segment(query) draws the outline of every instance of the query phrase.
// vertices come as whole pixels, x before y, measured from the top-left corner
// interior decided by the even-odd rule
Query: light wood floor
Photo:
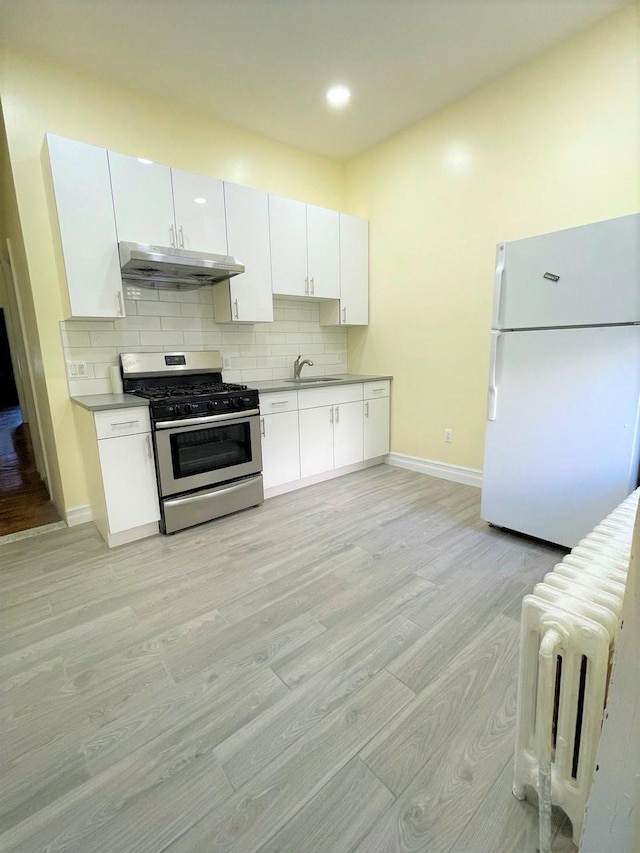
[[[348,853],[423,851],[430,853],[504,853],[535,850],[537,811],[511,794],[520,597],[559,559],[559,549],[490,528],[479,519],[479,489],[382,466],[267,501],[263,506],[169,537],[157,537],[109,551],[91,524],[0,546],[3,650],[0,660],[1,722],[3,731],[0,848],[4,851],[98,853],[252,853]],[[568,821],[557,819],[554,851],[572,851]]]

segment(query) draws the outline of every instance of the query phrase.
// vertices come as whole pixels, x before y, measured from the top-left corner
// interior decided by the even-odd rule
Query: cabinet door
[[[263,468],[263,477],[265,489],[300,479],[300,466],[298,420],[298,411],[292,411],[279,414],[264,415],[261,419]]]
[[[302,296],[309,295],[309,282],[307,268],[307,242],[306,205],[300,202],[275,196],[269,196],[269,217],[271,248],[272,285],[273,293],[279,295]]]
[[[178,247],[192,250],[227,255],[227,243],[223,183],[218,179],[173,169],[171,173]]]
[[[333,461],[333,406],[319,408],[299,410],[300,450],[300,469],[302,478],[332,470],[334,466]]]
[[[338,468],[363,461],[363,403],[359,401],[334,406],[334,467]]]
[[[338,212],[307,204],[308,271],[309,277],[310,295],[325,298],[336,299],[340,298],[339,216]]]
[[[109,532],[113,534],[157,521],[160,517],[153,452],[150,432],[99,440],[98,444],[109,525]]]
[[[225,182],[224,186],[229,254],[238,259],[245,267],[244,273],[231,279],[229,285],[231,320],[243,322],[273,322],[273,304],[271,280],[271,265],[269,235],[268,197],[266,193],[251,188]]]
[[[389,454],[390,401],[389,397],[378,398],[364,401],[364,459],[370,459]]]
[[[175,246],[176,242],[171,175],[169,167],[114,152],[108,152],[118,241],[157,245],[161,247]]]
[[[368,325],[368,287],[369,273],[368,256],[369,250],[368,221],[357,217],[340,214],[340,280],[341,284],[340,307],[340,323],[348,325]]]
[[[69,297],[69,316],[88,318],[116,318],[124,316],[124,306],[107,153],[104,149],[49,134],[47,140]]]

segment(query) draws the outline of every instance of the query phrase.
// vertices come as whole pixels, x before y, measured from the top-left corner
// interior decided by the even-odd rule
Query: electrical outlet
[[[228,357],[224,357],[223,360],[223,365],[224,369],[229,369],[230,367],[230,358]]]
[[[77,364],[78,377],[85,377],[86,379],[87,373],[87,369],[86,362],[82,361],[78,361]]]
[[[445,428],[444,431],[444,441],[448,443],[452,443],[453,439],[452,434],[452,429],[450,428]]]
[[[341,363],[342,361],[342,353],[340,352],[338,352],[336,358],[336,363]]]

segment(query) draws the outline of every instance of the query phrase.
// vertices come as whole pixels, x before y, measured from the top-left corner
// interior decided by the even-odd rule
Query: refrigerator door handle
[[[502,243],[497,245],[496,256],[496,263],[494,283],[493,305],[492,328],[496,329],[500,327],[500,314],[503,279],[506,261],[506,244]]]
[[[489,372],[488,410],[487,415],[488,420],[493,421],[496,419],[497,409],[497,386],[496,382],[497,366],[498,342],[501,332],[496,330],[492,330],[491,335],[490,361]]]

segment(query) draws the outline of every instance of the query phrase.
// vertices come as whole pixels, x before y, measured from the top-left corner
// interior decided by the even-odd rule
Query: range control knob
[[[188,413],[193,413],[197,411],[197,405],[191,404],[185,404],[184,409],[185,413],[190,414]]]
[[[213,401],[209,401],[207,405],[207,409],[210,411],[215,411],[217,407],[215,402]]]
[[[252,398],[248,396],[244,396],[240,398],[240,402],[242,406],[244,406],[248,408],[252,405]]]
[[[172,405],[170,408],[170,413],[174,415],[180,415],[182,411],[180,406],[176,405]]]

